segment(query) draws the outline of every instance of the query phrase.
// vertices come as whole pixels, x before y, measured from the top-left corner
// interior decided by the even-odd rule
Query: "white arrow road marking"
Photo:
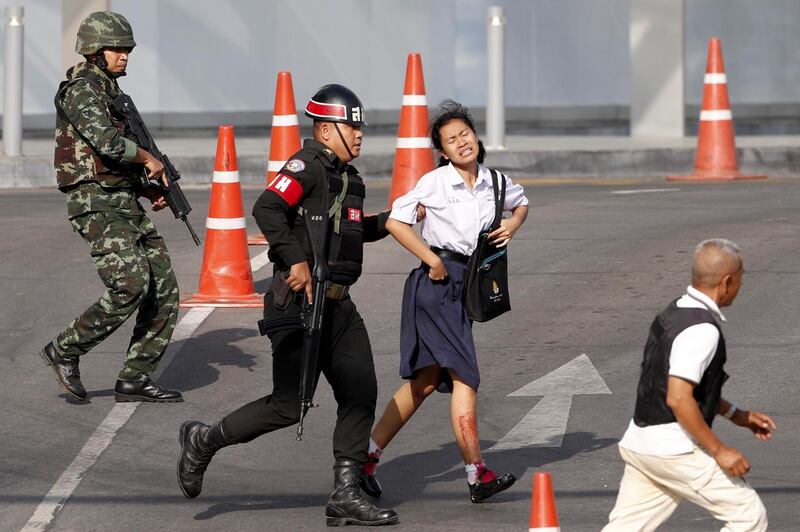
[[[612,394],[585,352],[566,364],[519,389],[507,396],[544,396],[537,405],[525,415],[523,419],[492,447],[489,451],[514,449],[526,447],[561,447],[566,430],[573,395],[594,394]]]

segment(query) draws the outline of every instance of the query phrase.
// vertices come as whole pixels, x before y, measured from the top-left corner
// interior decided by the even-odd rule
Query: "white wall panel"
[[[23,114],[54,114],[53,100],[58,84],[63,76],[61,65],[62,50],[61,39],[61,3],[51,0],[17,0],[0,5],[0,44],[5,42],[5,5],[20,6],[24,8],[23,108]],[[4,60],[3,52],[0,52],[0,73]],[[3,97],[2,81],[0,81],[0,102]]]
[[[624,106],[629,103],[628,21],[631,0],[111,0],[111,8],[124,14],[132,21],[138,45],[132,57],[128,77],[121,81],[123,88],[133,95],[142,111],[189,114],[266,112],[272,109],[276,72],[291,70],[299,107],[322,83],[337,82],[351,86],[371,110],[399,110],[407,53],[421,52],[430,104],[450,96],[474,107],[483,107],[486,91],[485,68],[486,10],[491,4],[504,6],[506,17],[506,103],[512,107]],[[686,0],[685,54],[687,102],[700,103],[707,39],[715,34],[722,38],[732,101],[739,104],[800,103],[800,0]],[[61,2],[57,0],[18,0],[13,3],[25,7],[25,115],[52,114],[52,97],[61,78]]]

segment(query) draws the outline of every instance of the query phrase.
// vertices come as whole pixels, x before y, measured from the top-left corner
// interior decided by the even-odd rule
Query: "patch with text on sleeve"
[[[305,164],[302,160],[298,159],[293,159],[288,161],[285,166],[285,170],[293,173],[302,172],[305,168]]]
[[[301,184],[295,179],[287,175],[278,173],[275,177],[267,186],[266,189],[274,192],[280,196],[291,207],[295,207],[303,196],[303,189]]]
[[[362,212],[360,209],[356,209],[348,208],[347,211],[347,216],[348,220],[356,222],[361,223],[362,219]]]

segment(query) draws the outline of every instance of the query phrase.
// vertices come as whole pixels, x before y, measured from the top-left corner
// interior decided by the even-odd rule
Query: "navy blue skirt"
[[[467,317],[460,299],[466,271],[466,264],[444,258],[444,263],[449,275],[444,281],[432,281],[428,275],[428,267],[424,264],[412,271],[405,284],[402,304],[400,354],[400,377],[412,380],[420,369],[434,365],[451,370],[466,384],[477,391],[480,380],[471,322]],[[452,393],[453,384],[448,371],[443,371],[437,390],[443,393]]]

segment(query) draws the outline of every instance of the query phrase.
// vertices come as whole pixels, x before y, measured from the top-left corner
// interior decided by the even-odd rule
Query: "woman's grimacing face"
[[[477,136],[467,123],[460,119],[454,119],[449,122],[440,128],[439,133],[442,149],[441,151],[442,155],[451,161],[457,166],[467,166],[473,164],[477,159],[479,151]]]

